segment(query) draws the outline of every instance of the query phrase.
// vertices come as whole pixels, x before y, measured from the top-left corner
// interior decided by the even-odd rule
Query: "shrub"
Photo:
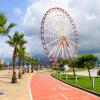
[[[4,65],[0,64],[0,70],[2,70],[3,66]]]

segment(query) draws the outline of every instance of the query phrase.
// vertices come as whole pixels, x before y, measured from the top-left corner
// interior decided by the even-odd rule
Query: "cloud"
[[[23,12],[19,9],[21,8],[15,8],[14,11],[17,16],[20,16],[22,13]]]
[[[1,41],[1,40],[5,39],[4,38],[0,40],[0,58],[11,58],[13,54],[13,48],[8,45],[5,41]]]
[[[41,47],[41,43],[40,39],[33,37],[35,36],[30,37],[26,36],[25,38],[27,42],[28,40],[28,43],[26,45],[27,49],[26,47],[26,52],[30,54],[34,54],[34,55],[38,53],[41,53],[42,51]],[[37,43],[38,43],[38,44],[37,45]]]
[[[91,15],[87,15],[86,18],[87,22],[89,19],[89,21],[97,19],[96,18],[96,16],[94,15],[89,16]]]
[[[99,55],[100,53],[100,0],[26,0],[29,2],[26,8],[23,9],[26,9],[26,12],[21,10],[21,8],[16,7],[15,9],[14,7],[14,12],[20,20],[18,20],[19,26],[17,26],[17,30],[18,29],[24,30],[25,35],[25,39],[29,42],[26,44],[27,50],[27,52],[31,54],[32,55],[40,54],[44,54],[44,51],[41,42],[41,36],[40,29],[41,21],[43,17],[43,16],[47,10],[53,7],[60,7],[66,10],[72,17],[76,25],[78,31],[79,39],[79,53],[84,53],[88,52],[93,53]],[[0,58],[2,55],[3,59],[4,57],[8,58],[12,57],[13,53],[13,48],[12,48],[3,40],[7,40],[5,37],[4,38],[0,38]]]
[[[40,36],[41,38],[40,33],[40,27],[42,18],[46,11],[52,7],[55,7],[55,5],[57,6],[59,5],[60,7],[61,2],[63,7],[64,3],[63,2],[67,1],[65,0],[59,0],[56,2],[55,2],[52,0],[46,1],[48,0],[40,0],[34,3],[33,1],[30,5],[29,7],[28,5],[25,15],[23,17],[21,26],[25,31],[26,34],[25,34],[29,39],[28,41],[30,41],[27,46],[27,47],[31,49],[27,51],[29,51],[35,53],[41,53],[42,55],[43,51],[44,53],[43,48],[41,44],[41,41]],[[66,3],[65,6],[67,6]],[[33,44],[32,42],[33,40]],[[30,38],[29,37],[30,35]]]
[[[100,23],[100,19],[99,21],[100,15],[100,10],[99,3],[100,5],[100,0],[83,0],[85,1],[79,0],[38,0],[34,2],[34,0],[33,0],[27,8],[25,15],[21,18],[23,18],[22,21],[21,26],[25,31],[26,35],[29,39],[30,44],[29,42],[28,48],[31,48],[31,52],[38,52],[42,52],[41,48],[42,48],[40,37],[40,29],[41,21],[43,17],[43,16],[47,10],[53,7],[60,7],[66,10],[72,17],[76,24],[78,30],[79,40],[79,52],[99,52],[100,48],[99,44],[100,42],[100,38],[99,40],[100,34],[100,27],[99,29]],[[40,49],[37,48],[41,47],[40,48]],[[31,43],[32,42],[34,43]],[[35,48],[35,51],[34,50]]]
[[[53,7],[55,7],[55,5],[58,6],[63,7],[65,5],[66,6],[68,5],[63,3],[67,1],[65,0],[60,1],[62,0],[55,0],[57,1],[52,0],[46,1],[48,0],[40,0],[35,3],[33,1],[30,5],[29,7],[28,5],[26,12],[24,16],[23,15],[22,28],[23,26],[25,30],[28,31],[32,31],[31,35],[33,32],[35,35],[36,31],[38,31],[39,30],[40,32],[40,27],[41,21],[43,16],[47,10]]]
[[[0,56],[2,53],[2,49],[0,49]]]

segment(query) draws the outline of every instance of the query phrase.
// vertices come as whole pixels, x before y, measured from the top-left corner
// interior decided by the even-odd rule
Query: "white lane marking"
[[[31,81],[34,74],[33,74],[31,78],[30,79],[28,86],[29,88],[30,96],[31,100],[33,100],[33,99],[30,86]]]

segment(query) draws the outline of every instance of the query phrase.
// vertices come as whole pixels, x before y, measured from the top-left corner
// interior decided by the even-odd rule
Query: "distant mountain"
[[[100,61],[100,53],[94,53],[94,55],[96,55]]]

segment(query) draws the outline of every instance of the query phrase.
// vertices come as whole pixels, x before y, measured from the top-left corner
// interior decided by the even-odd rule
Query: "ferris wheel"
[[[60,58],[67,59],[71,59],[75,57],[77,57],[78,43],[78,36],[75,24],[74,24],[73,20],[69,14],[64,10],[62,8],[56,7],[54,8],[52,8],[47,11],[44,16],[41,23],[41,39],[44,50],[49,59],[51,59],[55,58],[56,60]]]

